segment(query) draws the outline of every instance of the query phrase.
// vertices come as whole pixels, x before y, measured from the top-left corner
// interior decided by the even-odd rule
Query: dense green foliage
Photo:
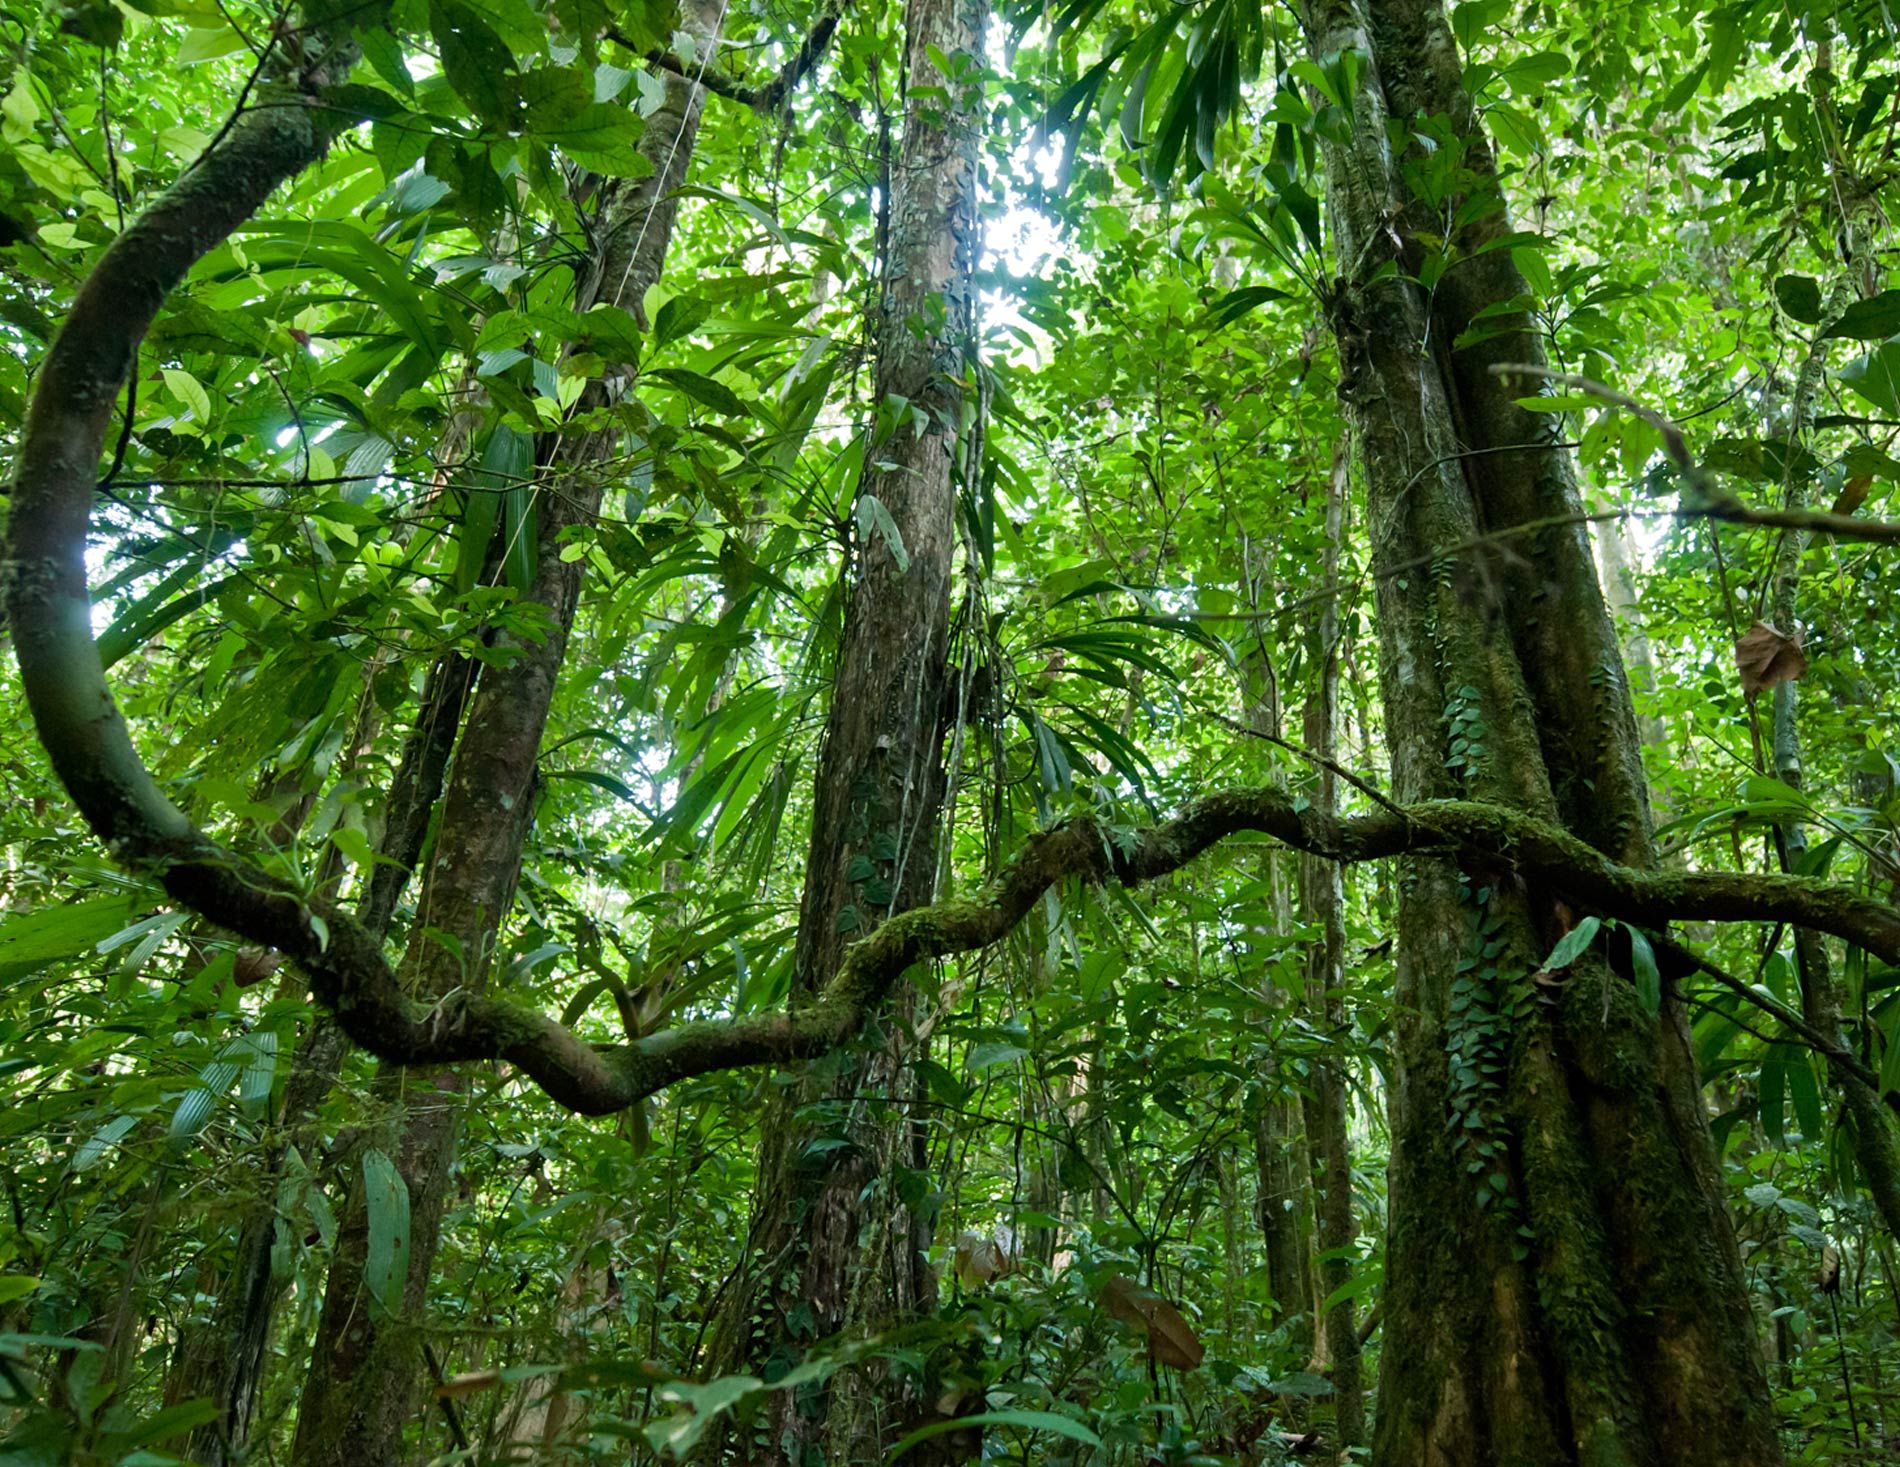
[[[378,858],[389,790],[438,658],[504,661],[550,630],[535,603],[536,438],[613,428],[602,513],[561,547],[586,577],[537,769],[532,830],[489,985],[603,1043],[785,1004],[850,557],[903,540],[860,477],[920,410],[873,387],[904,15],[850,4],[810,73],[754,107],[827,11],[795,0],[732,0],[713,50],[643,0],[399,0],[341,20],[364,59],[324,96],[341,129],[327,153],[193,268],[144,341],[109,444],[89,552],[96,638],[141,753],[182,809],[314,900],[357,901]],[[915,1429],[980,1417],[987,1461],[1264,1463],[1333,1439],[1331,1365],[1312,1318],[1271,1297],[1262,1211],[1294,1211],[1304,1273],[1344,1260],[1316,1308],[1355,1307],[1377,1386],[1397,866],[1346,869],[1346,978],[1330,1010],[1305,987],[1315,925],[1290,852],[1244,836],[1145,889],[1071,882],[1050,891],[1004,943],[911,971],[916,1003],[874,1018],[859,1046],[899,1045],[904,1086],[808,1106],[808,1159],[848,1146],[867,1115],[920,1137],[879,1184],[932,1222],[940,1298],[925,1316],[870,1336],[808,1340],[768,1378],[706,1376],[710,1335],[755,1202],[762,1114],[787,1072],[747,1067],[692,1078],[614,1117],[573,1116],[507,1066],[475,1066],[424,1322],[439,1406],[413,1420],[414,1460],[676,1460],[714,1419],[871,1361],[932,1393]],[[1341,416],[1323,144],[1354,129],[1355,52],[1309,60],[1295,13],[1234,0],[1147,6],[1072,0],[999,7],[983,61],[952,79],[980,99],[984,234],[958,478],[942,895],[975,893],[1034,832],[1088,814],[1117,842],[1211,789],[1268,784],[1318,794],[1300,713],[1336,657],[1341,811],[1374,813],[1390,780],[1363,489]],[[1392,120],[1413,197],[1444,205],[1443,235],[1407,237],[1401,267],[1425,294],[1460,267],[1463,226],[1498,208],[1559,381],[1522,382],[1575,455],[1636,698],[1664,859],[1688,870],[1803,871],[1892,901],[1900,875],[1894,545],[1731,519],[1734,504],[1899,520],[1900,314],[1889,214],[1900,149],[1894,22],[1881,5],[1468,4],[1452,11],[1467,87],[1499,152],[1504,193],[1474,183],[1464,139],[1441,117]],[[358,1050],[310,1114],[286,1113],[285,1088],[315,1015],[296,970],[209,927],[93,839],[53,775],[9,660],[0,676],[0,1412],[0,1462],[174,1462],[213,1412],[172,1391],[182,1340],[214,1314],[247,1209],[274,1200],[277,1308],[249,1460],[285,1457],[347,1191],[367,1197],[369,1289],[394,1310],[409,1202],[379,1135],[408,1096]],[[1513,971],[1472,891],[1473,968],[1512,996],[1451,1041],[1478,1132],[1498,1036],[1591,942],[1615,948],[1649,1011],[1680,992],[1789,1460],[1874,1463],[1900,1451],[1900,1246],[1875,1207],[1783,924],[1687,924],[1673,934],[1726,973],[1659,971],[1644,935],[1582,914],[1571,949]],[[89,267],[135,215],[192,166],[294,30],[259,0],[8,3],[0,108],[0,439],[14,453],[39,364]],[[640,307],[575,309],[609,182],[646,174],[640,131],[667,94],[652,50],[713,86],[661,278]],[[1262,1119],[1297,1107],[1323,1061],[1346,1076],[1356,1241],[1321,1260],[1307,1146]],[[1829,938],[1844,1041],[1890,1102],[1900,1101],[1900,969]],[[1735,646],[1790,588],[1804,657],[1791,747]],[[1518,1225],[1504,1169],[1476,1138],[1468,1180]],[[1453,704],[1453,759],[1488,757],[1484,719]],[[1466,549],[1476,584],[1524,553],[1508,535]],[[576,1403],[542,1446],[548,1393]],[[395,930],[427,930],[411,885]]]

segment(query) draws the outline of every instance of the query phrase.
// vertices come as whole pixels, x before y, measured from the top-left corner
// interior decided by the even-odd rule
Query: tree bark
[[[1644,1467],[1779,1463],[1780,1449],[1680,1006],[1666,993],[1659,1018],[1646,1012],[1628,975],[1589,953],[1552,988],[1531,978],[1569,917],[1554,895],[1511,865],[1471,858],[1410,860],[1401,883],[1391,1098],[1390,1238],[1375,1462]],[[1476,252],[1510,228],[1503,209],[1448,231],[1459,199],[1427,201],[1412,194],[1393,149],[1419,116],[1444,118],[1477,189],[1495,190],[1496,174],[1440,0],[1306,0],[1307,47],[1322,66],[1345,50],[1362,53],[1348,132],[1325,145],[1338,280],[1329,308],[1341,360],[1341,392],[1367,485],[1379,603],[1383,695],[1399,800],[1469,795],[1556,822],[1610,857],[1640,869],[1653,866],[1646,793],[1623,664],[1595,575],[1568,457],[1490,367],[1542,361],[1542,342],[1523,319],[1490,338],[1460,342],[1481,312],[1526,290],[1507,249]],[[1514,540],[1519,557],[1448,553],[1487,532],[1567,515],[1571,520]],[[1432,290],[1416,282],[1432,238],[1449,236],[1458,257]]]
[[[1344,1064],[1330,1051],[1313,1063],[1303,1101],[1308,1142],[1312,1157],[1321,1303],[1351,1281],[1352,1261],[1345,1253],[1357,1243]],[[1314,803],[1324,815],[1337,814],[1338,782],[1331,766],[1336,762],[1341,620],[1337,598],[1339,554],[1345,525],[1348,467],[1343,444],[1328,487],[1325,546],[1320,570],[1323,598],[1317,620],[1318,659],[1315,685],[1302,714],[1305,747],[1320,759]],[[1319,930],[1307,953],[1305,1006],[1310,1022],[1331,1040],[1344,1042],[1347,1020],[1341,990],[1345,981],[1344,891],[1339,864],[1306,853],[1299,858],[1303,925]],[[1364,1439],[1364,1407],[1360,1349],[1355,1302],[1346,1298],[1327,1309],[1320,1325],[1333,1386],[1335,1456],[1341,1458]]]
[[[563,560],[568,530],[593,524],[607,484],[603,464],[619,446],[619,430],[606,428],[575,435],[553,435],[537,443],[536,565],[524,600],[547,609],[550,623],[542,639],[510,638],[512,658],[483,667],[445,798],[435,854],[427,869],[402,972],[408,992],[426,998],[485,988],[501,924],[512,903],[533,811],[540,744],[576,610],[586,560]],[[414,1415],[428,1283],[446,1204],[467,1079],[463,1071],[386,1068],[376,1084],[392,1115],[390,1154],[408,1190],[410,1215],[406,1278],[396,1310],[384,1311],[364,1284],[369,1226],[359,1188],[343,1213],[298,1420],[295,1459],[312,1467],[361,1467],[399,1460],[404,1426]],[[659,278],[677,209],[676,191],[690,165],[705,95],[688,81],[669,78],[666,101],[648,120],[639,145],[654,171],[638,183],[617,184],[603,208],[599,252],[577,285],[577,309],[608,302],[639,314],[646,290]],[[597,378],[583,391],[579,412],[607,406],[624,387],[624,378]],[[711,41],[718,11],[710,0],[697,0],[687,20]]]
[[[167,1405],[207,1397],[218,1407],[218,1416],[187,1440],[186,1455],[211,1467],[242,1456],[265,1375],[271,1327],[283,1287],[273,1276],[272,1255],[278,1227],[276,1183],[290,1146],[285,1133],[266,1150],[256,1197],[243,1216],[232,1264],[211,1319],[182,1338],[177,1362],[166,1383]],[[440,792],[473,671],[472,662],[450,653],[432,668],[388,798],[379,853],[394,863],[373,868],[358,914],[366,930],[379,939],[387,932],[400,896],[421,857],[430,816]],[[319,1015],[293,1058],[279,1120],[280,1129],[303,1123],[329,1093],[348,1048],[347,1038],[328,1017]]]
[[[1314,1282],[1312,1169],[1298,1091],[1302,1080],[1288,1066],[1269,1076],[1254,1119],[1256,1213],[1265,1247],[1273,1323],[1286,1330],[1296,1349],[1304,1353],[1313,1345]],[[1262,644],[1241,658],[1243,710],[1249,730],[1276,740],[1281,737],[1282,714],[1278,678]],[[1256,933],[1263,963],[1267,938],[1290,931],[1294,917],[1292,886],[1297,879],[1296,858],[1284,851],[1270,851],[1262,857],[1273,916],[1272,930]],[[1261,1000],[1271,1011],[1290,1011],[1298,1006],[1298,996],[1280,989],[1263,970],[1257,977]]]
[[[912,0],[906,13],[906,124],[891,188],[890,232],[877,340],[875,428],[866,443],[850,590],[814,790],[811,842],[794,956],[794,1002],[807,1002],[838,969],[848,945],[895,913],[929,903],[934,893],[948,723],[948,626],[976,230],[975,144],[981,112],[983,0]],[[744,1259],[721,1313],[712,1354],[714,1371],[782,1375],[810,1346],[845,1329],[869,1333],[930,1306],[936,1293],[924,1260],[934,1216],[907,1183],[925,1172],[923,1133],[908,1107],[912,995],[900,984],[880,1030],[821,1077],[806,1074],[773,1100],[762,1126],[760,1174]],[[756,1447],[725,1439],[707,1450],[749,1462],[872,1461],[892,1429],[890,1381],[849,1371],[820,1391],[774,1393]],[[831,1118],[821,1130],[799,1116],[815,1106]],[[952,66],[946,78],[932,53]]]

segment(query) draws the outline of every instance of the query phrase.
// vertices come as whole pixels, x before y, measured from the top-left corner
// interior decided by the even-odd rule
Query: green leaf
[[[661,1398],[685,1408],[669,1417],[649,1423],[642,1433],[656,1451],[663,1450],[682,1460],[697,1443],[708,1426],[743,1399],[765,1388],[762,1381],[754,1377],[739,1375],[720,1377],[702,1385],[681,1381],[671,1382],[660,1389]]]
[[[866,492],[859,495],[854,518],[861,541],[867,541],[873,533],[884,542],[900,575],[908,571],[909,556],[898,526],[886,507],[876,495]]]
[[[1900,340],[1889,340],[1867,355],[1855,359],[1844,366],[1838,374],[1842,384],[1885,414],[1900,415]]]
[[[1661,1011],[1661,978],[1653,946],[1646,934],[1630,924],[1622,924],[1622,929],[1628,933],[1630,940],[1634,984],[1640,1001],[1646,1011],[1653,1015]]]
[[[664,346],[691,333],[709,317],[711,308],[708,303],[693,296],[675,295],[667,300],[660,308],[654,324],[654,341],[656,346]]]
[[[1821,332],[1819,340],[1842,339],[1871,341],[1889,337],[1900,331],[1900,290],[1888,290],[1851,304],[1834,323]]]
[[[973,1074],[1000,1064],[1009,1063],[1026,1056],[1030,1051],[1020,1046],[1003,1042],[991,1041],[975,1045],[972,1049],[967,1068],[969,1073]]]
[[[1210,326],[1225,326],[1249,314],[1268,302],[1297,299],[1291,292],[1271,286],[1249,286],[1238,288],[1227,293],[1210,307],[1209,316]]]
[[[444,73],[453,89],[483,122],[506,128],[515,123],[519,99],[514,79],[515,57],[505,41],[474,11],[452,0],[430,0],[429,26],[437,45]]]
[[[1559,940],[1543,964],[1543,970],[1553,972],[1568,966],[1584,953],[1597,936],[1602,926],[1602,920],[1594,915],[1585,917]]]
[[[182,69],[249,49],[244,38],[229,24],[197,28],[188,31],[174,56],[174,64]]]
[[[0,921],[0,982],[26,977],[53,962],[94,953],[98,944],[125,928],[137,901],[131,892],[106,897],[61,903]]]
[[[1383,1268],[1374,1262],[1357,1271],[1344,1283],[1330,1293],[1320,1305],[1318,1316],[1322,1321],[1329,1312],[1341,1303],[1359,1298],[1383,1282]]]
[[[897,1441],[889,1450],[887,1461],[895,1461],[920,1443],[941,1435],[969,1427],[1014,1427],[1022,1430],[1046,1432],[1093,1447],[1101,1447],[1102,1441],[1093,1431],[1071,1418],[1051,1412],[1032,1410],[1003,1410],[979,1413],[944,1421],[933,1422],[910,1433]]]
[[[1807,1051],[1790,1047],[1785,1066],[1788,1093],[1804,1140],[1815,1144],[1825,1137],[1825,1123],[1818,1085],[1811,1058]]]
[[[570,119],[538,134],[587,169],[606,176],[627,179],[640,179],[652,173],[652,164],[634,145],[643,127],[637,114],[628,108],[604,102],[589,103]]]
[[[1787,1149],[1787,1139],[1785,1131],[1786,1053],[1784,1046],[1772,1045],[1765,1051],[1760,1067],[1758,1085],[1759,1119],[1764,1135],[1777,1149]]]
[[[368,1230],[368,1237],[364,1279],[370,1295],[384,1311],[394,1313],[400,1308],[407,1278],[410,1241],[410,1197],[406,1184],[391,1159],[380,1150],[372,1148],[364,1153],[362,1162]]]
[[[1879,1076],[1879,1088],[1883,1097],[1900,1091],[1900,1004],[1895,1004],[1887,1021],[1884,1052],[1882,1058]]]
[[[116,1146],[136,1127],[139,1117],[130,1114],[117,1116],[99,1128],[74,1154],[72,1166],[76,1173],[83,1172],[104,1156],[107,1150]]]
[[[177,1105],[168,1127],[167,1140],[176,1148],[183,1148],[202,1131],[214,1112],[218,1101],[238,1077],[239,1065],[220,1058],[204,1066],[199,1075],[198,1083],[186,1092]]]
[[[719,413],[730,416],[744,416],[749,410],[743,401],[729,388],[712,378],[699,373],[676,368],[669,368],[647,374],[677,388],[688,396]]]
[[[193,375],[181,369],[166,367],[161,369],[161,375],[168,389],[191,413],[194,421],[200,424],[208,424],[211,419],[211,405],[208,393]]]
[[[1811,277],[1784,274],[1776,279],[1773,286],[1775,296],[1782,309],[1789,317],[1802,324],[1809,325],[1820,324],[1823,304],[1819,284]]]
[[[415,94],[414,81],[404,62],[400,44],[390,29],[381,25],[368,25],[358,30],[356,34],[365,58],[380,77],[403,96],[412,100]]]
[[[37,1276],[23,1275],[0,1275],[0,1306],[11,1304],[35,1291],[40,1286],[40,1280]]]

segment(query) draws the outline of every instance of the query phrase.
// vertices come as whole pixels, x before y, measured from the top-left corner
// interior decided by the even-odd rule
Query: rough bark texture
[[[1353,1260],[1344,1253],[1357,1242],[1347,1115],[1347,1087],[1343,1064],[1324,1054],[1311,1067],[1303,1103],[1313,1170],[1321,1304],[1351,1280]],[[1305,1008],[1310,1021],[1322,1034],[1345,1041],[1346,1016],[1341,990],[1345,981],[1344,892],[1339,864],[1308,854],[1300,858],[1301,921],[1319,933],[1307,951]],[[1330,765],[1336,761],[1340,620],[1339,604],[1331,593],[1322,601],[1316,629],[1320,651],[1316,684],[1303,713],[1303,742],[1320,759],[1314,803],[1324,815],[1337,813],[1337,780]],[[1334,1452],[1339,1457],[1364,1439],[1364,1404],[1356,1303],[1347,1298],[1328,1309],[1322,1322],[1322,1338],[1333,1385]],[[1343,451],[1329,482],[1321,587],[1336,594],[1348,486],[1347,465]]]
[[[536,568],[523,600],[547,611],[543,636],[499,639],[495,650],[514,656],[483,668],[445,797],[437,842],[418,900],[418,914],[400,971],[405,991],[426,1001],[486,988],[499,929],[512,902],[533,812],[538,753],[579,598],[585,560],[563,560],[569,530],[593,524],[606,486],[605,464],[621,439],[612,427],[545,438],[537,447]],[[391,1117],[381,1138],[409,1190],[410,1224],[407,1275],[399,1309],[386,1312],[365,1289],[368,1220],[359,1191],[343,1215],[298,1420],[295,1458],[311,1467],[361,1467],[399,1460],[405,1426],[415,1415],[428,1284],[449,1192],[466,1085],[463,1071],[390,1068],[376,1082]],[[666,102],[649,118],[639,144],[654,172],[636,184],[615,185],[603,211],[599,253],[576,292],[579,310],[605,302],[636,311],[661,270],[678,204],[674,195],[690,164],[704,97],[691,83],[671,78]],[[625,382],[596,378],[579,399],[582,412],[608,405]],[[710,38],[716,10],[702,2],[687,19]]]
[[[1410,861],[1402,884],[1390,1120],[1393,1138],[1385,1333],[1374,1460],[1394,1464],[1633,1467],[1780,1462],[1779,1447],[1679,1006],[1667,997],[1660,1020],[1644,1012],[1627,977],[1591,955],[1554,991],[1529,981],[1565,920],[1549,889],[1502,861]],[[1392,150],[1421,116],[1444,118],[1480,188],[1495,184],[1495,165],[1461,82],[1460,62],[1439,0],[1307,0],[1303,22],[1316,59],[1355,49],[1365,56],[1348,142],[1327,145],[1329,196],[1341,275],[1332,306],[1346,405],[1367,484],[1379,609],[1386,722],[1400,801],[1466,794],[1552,821],[1629,867],[1652,866],[1647,802],[1623,665],[1580,525],[1521,536],[1516,557],[1448,556],[1407,576],[1405,564],[1517,524],[1578,513],[1569,460],[1490,366],[1543,360],[1529,325],[1461,346],[1478,313],[1525,291],[1508,250],[1475,251],[1510,227],[1502,209],[1455,233],[1458,260],[1430,293],[1411,282],[1458,201],[1414,198]]]
[[[847,946],[893,914],[932,900],[944,779],[950,593],[976,219],[975,139],[981,104],[982,0],[913,0],[906,13],[906,123],[894,174],[876,370],[877,426],[867,446],[852,578],[814,794],[811,840],[794,957],[794,1002],[808,1002],[840,968]],[[924,1260],[933,1218],[901,1194],[903,1179],[924,1172],[923,1134],[902,1104],[874,1098],[909,1094],[908,994],[899,987],[886,1026],[823,1078],[807,1075],[774,1100],[763,1124],[760,1177],[745,1257],[720,1320],[712,1357],[714,1371],[780,1375],[817,1342],[844,1329],[867,1333],[929,1307],[936,1292]],[[712,1448],[746,1461],[874,1461],[893,1424],[886,1383],[856,1371],[835,1377],[827,1391],[775,1393],[756,1446],[729,1440]],[[873,498],[896,528],[894,538],[864,506]],[[945,78],[931,52],[971,69]]]

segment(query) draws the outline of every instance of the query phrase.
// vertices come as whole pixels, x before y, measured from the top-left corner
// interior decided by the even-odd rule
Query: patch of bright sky
[[[1051,262],[1067,252],[1058,227],[1046,213],[1025,204],[1008,179],[991,178],[979,269],[987,271],[1001,270],[1016,278],[1041,279]],[[1038,343],[1032,350],[1015,334],[994,338],[1009,343],[1004,353],[1024,366],[1040,367],[1047,358],[1048,336],[1021,315],[1015,294],[999,285],[980,293],[982,324],[992,334],[999,328],[1017,328]],[[1037,148],[1033,131],[1021,139],[1012,153],[1010,179],[1036,175],[1043,189],[1053,191],[1059,184],[1063,150],[1060,141],[1050,140]],[[1010,60],[1006,27],[992,23],[986,42],[990,65],[999,74],[1005,74]]]

